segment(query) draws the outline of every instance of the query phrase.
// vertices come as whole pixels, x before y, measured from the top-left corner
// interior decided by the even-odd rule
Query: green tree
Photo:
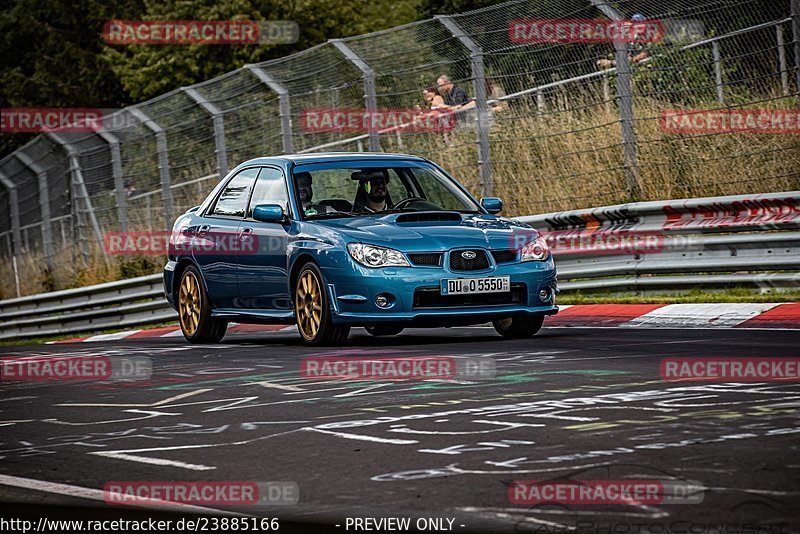
[[[117,77],[100,55],[103,47],[102,30],[105,21],[112,18],[138,18],[145,10],[140,0],[85,0],[78,2],[63,0],[3,0],[0,5],[0,104],[4,107],[116,107],[129,100]],[[4,132],[0,138],[0,154],[4,154],[31,138],[31,134],[10,135]]]
[[[285,56],[333,38],[347,37],[411,22],[417,19],[417,0],[386,1],[352,0],[345,2],[333,0],[196,0],[189,2],[146,0],[146,18],[157,20],[292,20],[298,23],[300,30],[299,42],[291,45],[268,44],[252,45],[107,45],[103,56],[133,100],[139,101],[150,98],[176,88],[212,78],[246,64]]]

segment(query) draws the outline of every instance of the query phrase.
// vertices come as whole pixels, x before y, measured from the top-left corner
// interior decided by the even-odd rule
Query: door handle
[[[247,239],[253,235],[253,228],[249,227],[245,227],[241,229],[240,238],[240,239],[244,240]]]
[[[200,225],[197,231],[197,235],[200,236],[205,236],[210,230],[210,225]]]

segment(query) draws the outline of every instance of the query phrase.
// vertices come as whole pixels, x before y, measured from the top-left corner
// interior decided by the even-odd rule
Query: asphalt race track
[[[4,356],[85,355],[147,356],[153,361],[152,379],[134,382],[3,382],[0,386],[0,499],[17,502],[14,511],[48,515],[35,505],[69,506],[88,518],[105,507],[96,491],[83,493],[62,488],[102,489],[108,481],[224,480],[291,481],[299,486],[299,503],[235,510],[280,519],[286,532],[299,523],[319,525],[296,532],[345,532],[347,517],[450,518],[454,532],[597,532],[605,534],[651,532],[767,534],[800,531],[800,383],[667,382],[658,371],[663,357],[798,357],[800,334],[792,330],[718,329],[546,328],[530,341],[502,341],[490,327],[408,330],[393,338],[373,338],[355,329],[346,347],[324,350],[302,347],[294,331],[231,334],[218,346],[188,346],[181,337],[75,344],[3,347]],[[477,381],[313,381],[300,376],[301,358],[319,356],[488,356],[496,362],[496,379]],[[697,490],[687,504],[512,504],[507,490],[513,481],[539,479],[653,479],[691,482]],[[38,486],[13,482],[8,476],[53,484]]]

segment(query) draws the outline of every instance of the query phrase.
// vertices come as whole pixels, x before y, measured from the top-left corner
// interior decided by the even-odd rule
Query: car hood
[[[414,251],[442,251],[457,247],[477,247],[495,249],[516,249],[523,240],[527,242],[539,235],[538,231],[526,224],[505,218],[480,214],[460,214],[456,212],[413,212],[380,216],[369,216],[322,220],[313,222],[337,233],[348,242],[360,242],[395,248],[405,252]]]

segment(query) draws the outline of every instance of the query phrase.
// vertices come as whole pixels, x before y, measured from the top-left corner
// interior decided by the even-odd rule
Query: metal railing
[[[800,287],[800,190],[784,193],[636,203],[522,217],[518,218],[545,233],[551,244],[558,271],[560,289],[564,292],[605,290],[646,292],[664,290],[681,291],[697,287],[748,287],[767,292]],[[0,301],[0,339],[27,338],[95,331],[177,320],[176,312],[164,300],[161,274],[127,280]]]

